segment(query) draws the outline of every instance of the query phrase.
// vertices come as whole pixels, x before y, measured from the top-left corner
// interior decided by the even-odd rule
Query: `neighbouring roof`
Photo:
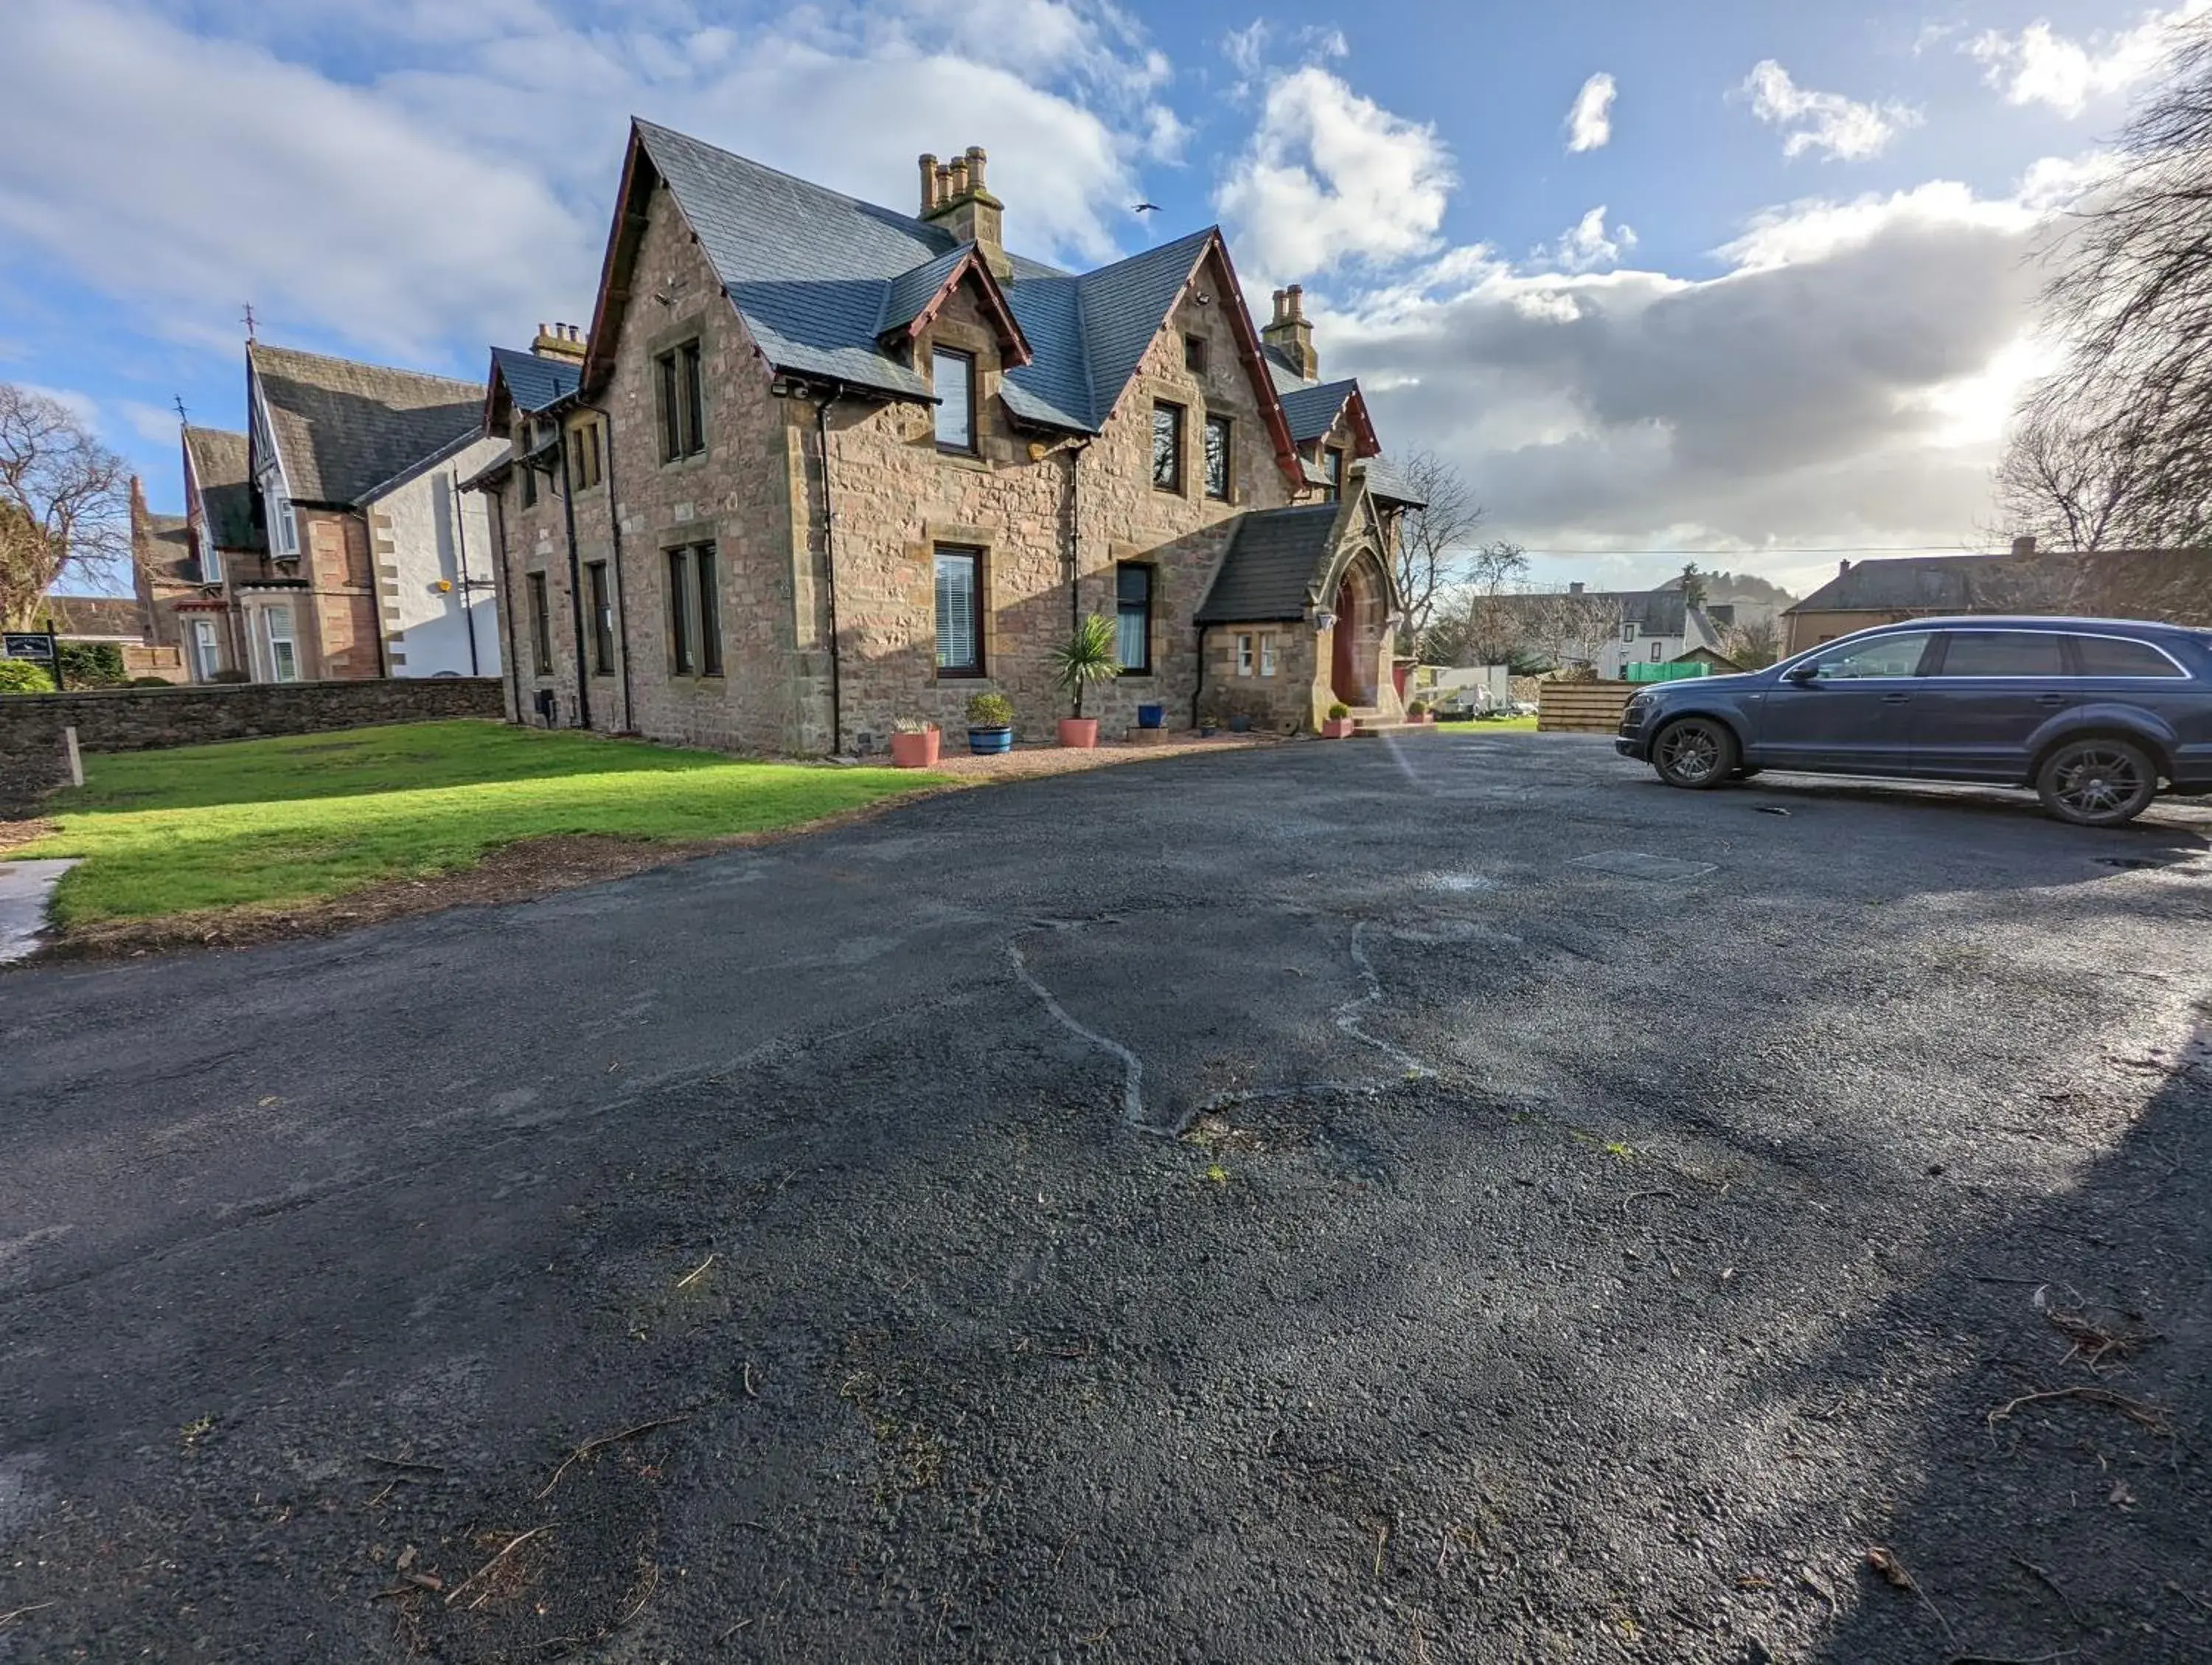
[[[1336,523],[1341,505],[1328,503],[1253,512],[1242,516],[1206,598],[1196,616],[1197,623],[1258,623],[1301,619],[1306,614],[1311,587],[1334,551]]]
[[[138,600],[132,597],[48,596],[45,611],[58,635],[65,639],[143,641],[145,635],[144,613]],[[151,516],[152,521],[172,522],[176,517]]]
[[[249,442],[246,434],[187,426],[183,432],[183,442],[199,490],[210,540],[218,550],[254,551],[264,547],[264,536],[255,521],[249,471]]]
[[[134,513],[132,528],[133,561],[151,581],[189,586],[199,582],[199,564],[193,553],[189,525],[186,517],[149,513]]]
[[[1996,556],[1942,556],[1862,560],[1786,611],[1790,613],[1833,611],[1952,611],[1971,609],[1977,581],[1987,568],[2008,558]]]
[[[494,347],[491,350],[493,381],[502,386],[516,408],[526,414],[537,415],[575,393],[580,382],[581,362],[524,350]]]
[[[249,349],[290,493],[296,501],[349,505],[423,460],[481,431],[485,390],[478,384],[256,343]]]
[[[645,160],[666,185],[756,343],[775,368],[894,398],[933,400],[928,380],[884,345],[884,337],[915,319],[975,252],[942,226],[854,199],[641,119],[635,131]],[[1002,297],[1029,361],[1007,364],[1000,388],[1009,411],[1030,423],[1091,434],[1103,428],[1176,301],[1219,235],[1212,228],[1083,275],[1012,255],[1003,283],[977,259],[975,280]],[[1262,349],[1240,307],[1237,313],[1253,355]]]
[[[1660,589],[1643,592],[1611,592],[1587,591],[1570,593],[1573,598],[1601,606],[1618,607],[1620,623],[1634,623],[1642,636],[1682,637],[1688,647],[1705,646],[1718,649],[1718,632],[1703,610],[1688,607],[1680,589]],[[1532,611],[1563,599],[1555,592],[1498,596],[1497,599],[1511,610]]]

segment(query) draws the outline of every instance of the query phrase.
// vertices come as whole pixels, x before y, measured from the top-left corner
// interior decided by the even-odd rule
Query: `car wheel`
[[[2143,749],[2126,740],[2100,737],[2063,744],[2046,758],[2037,775],[2036,787],[2044,806],[2054,817],[2075,824],[2102,827],[2118,826],[2132,819],[2148,805],[2156,792],[2157,768]]]
[[[1678,720],[1662,730],[1654,743],[1651,756],[1655,769],[1665,784],[1686,789],[1710,789],[1728,781],[1738,765],[1739,748],[1733,732],[1723,723],[1713,719],[1692,716]]]

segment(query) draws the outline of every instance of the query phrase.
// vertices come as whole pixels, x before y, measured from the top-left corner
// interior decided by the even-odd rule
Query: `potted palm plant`
[[[965,705],[971,754],[984,755],[1008,752],[1012,749],[1013,714],[1010,702],[1001,694],[985,692],[970,696]]]
[[[1328,709],[1328,714],[1322,731],[1323,738],[1334,739],[1346,738],[1352,733],[1354,726],[1348,707],[1340,701],[1331,704]]]
[[[934,766],[939,758],[940,736],[937,725],[914,719],[898,720],[890,740],[893,766],[903,769],[921,769]]]
[[[1082,619],[1065,641],[1053,649],[1050,656],[1056,684],[1073,698],[1073,717],[1058,721],[1058,738],[1063,747],[1087,749],[1097,745],[1097,720],[1083,715],[1084,692],[1090,684],[1110,680],[1120,673],[1116,628],[1114,621],[1095,613]]]

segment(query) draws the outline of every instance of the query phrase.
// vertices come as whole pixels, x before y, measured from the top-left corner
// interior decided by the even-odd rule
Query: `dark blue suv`
[[[1650,763],[1668,785],[1702,790],[1768,769],[2032,786],[2051,814],[2081,825],[2117,826],[2140,813],[2159,791],[2212,793],[2212,632],[2155,623],[2094,619],[1976,617],[1918,620],[1843,636],[1761,671],[1656,684],[1633,696],[1624,714],[1615,750]]]

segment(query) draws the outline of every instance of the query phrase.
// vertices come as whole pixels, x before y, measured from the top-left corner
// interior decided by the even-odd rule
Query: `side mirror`
[[[1784,679],[1794,684],[1802,685],[1815,682],[1820,674],[1817,662],[1808,660],[1791,666],[1784,674]]]

